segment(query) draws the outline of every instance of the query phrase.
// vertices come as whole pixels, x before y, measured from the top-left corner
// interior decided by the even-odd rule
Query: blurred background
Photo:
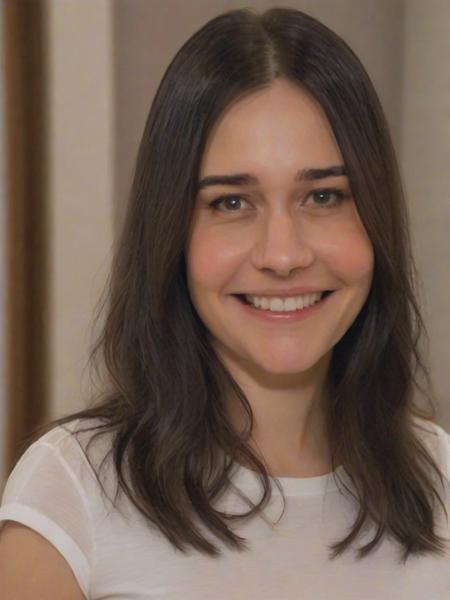
[[[191,0],[4,0],[0,7],[0,280],[0,488],[14,461],[21,441],[36,425],[86,406],[91,388],[86,363],[92,339],[94,308],[104,286],[111,259],[111,248],[122,221],[139,141],[154,93],[167,66],[180,46],[209,19],[231,8],[254,7],[261,11],[273,6],[287,6],[304,10],[330,26],[348,42],[365,64],[385,107],[399,158],[410,209],[415,254],[422,284],[422,306],[430,340],[428,358],[436,394],[439,423],[450,432],[450,90],[450,0],[309,0],[273,1]]]

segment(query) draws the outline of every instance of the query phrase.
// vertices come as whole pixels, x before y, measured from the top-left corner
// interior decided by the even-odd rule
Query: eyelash
[[[336,200],[330,204],[322,204],[318,203],[316,206],[326,209],[332,208],[342,203],[346,199],[351,195],[338,188],[324,188],[311,191],[308,197],[312,195],[329,194],[333,194],[336,196]],[[246,200],[243,197],[236,194],[230,194],[221,196],[212,201],[209,205],[210,208],[215,211],[219,211],[219,207],[225,200],[229,199],[233,199]],[[223,211],[226,212],[240,212],[238,211],[231,210],[229,211]]]

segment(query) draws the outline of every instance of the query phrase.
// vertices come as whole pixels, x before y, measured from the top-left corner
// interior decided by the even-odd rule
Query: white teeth
[[[290,312],[303,309],[314,304],[320,300],[322,296],[322,292],[317,292],[310,294],[305,294],[301,296],[285,298],[275,297],[270,298],[247,295],[245,296],[246,300],[257,308],[264,310]]]
[[[284,310],[284,301],[279,298],[275,298],[270,300],[269,307],[271,311],[279,311]]]
[[[297,309],[297,303],[295,299],[296,298],[288,298],[284,303],[284,309],[288,311],[298,310]]]

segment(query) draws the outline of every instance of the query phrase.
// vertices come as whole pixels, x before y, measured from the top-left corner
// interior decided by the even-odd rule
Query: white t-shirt
[[[79,444],[70,431],[77,421],[64,428],[58,426],[35,442],[21,458],[7,482],[0,511],[0,520],[14,520],[34,529],[56,547],[70,565],[81,588],[89,600],[136,600],[140,599],[189,600],[382,600],[444,600],[450,598],[450,549],[444,557],[434,555],[410,556],[405,566],[400,561],[400,546],[387,538],[368,556],[358,561],[353,547],[335,560],[328,559],[328,545],[344,538],[355,519],[357,507],[330,474],[311,478],[279,478],[286,497],[286,510],[280,521],[276,523],[282,509],[281,497],[275,484],[271,504],[264,510],[265,518],[258,517],[232,525],[233,530],[248,541],[249,551],[232,551],[199,524],[201,531],[223,551],[219,558],[210,557],[191,549],[185,554],[173,548],[166,538],[143,518],[123,494],[119,499],[120,510],[113,507],[102,492],[83,450],[83,433]],[[420,420],[429,431],[422,436],[449,484],[450,464],[450,437],[440,426]],[[231,481],[256,502],[260,497],[256,475],[250,470],[237,465]],[[246,504],[230,488],[216,505],[222,510],[235,513],[248,511]],[[107,492],[115,490],[115,476],[109,458],[104,473]],[[91,459],[94,465],[109,442],[106,434],[94,448]],[[439,520],[437,533],[449,539],[449,528],[444,515]],[[357,541],[357,547],[372,539],[374,530],[370,527]],[[450,503],[446,488],[444,500],[450,516]],[[338,467],[340,477],[349,485],[344,471]]]

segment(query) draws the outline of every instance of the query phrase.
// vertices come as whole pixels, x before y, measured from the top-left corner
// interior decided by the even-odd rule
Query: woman
[[[93,356],[102,355],[107,369],[108,392],[95,407],[60,421],[25,452],[8,481],[0,517],[5,522],[0,543],[0,574],[10,598],[183,598],[187,599],[446,598],[450,595],[450,571],[446,543],[449,436],[414,404],[413,393],[422,364],[417,346],[422,323],[413,290],[413,273],[405,207],[394,155],[383,113],[370,81],[358,59],[339,37],[311,17],[292,9],[272,9],[260,15],[248,10],[231,11],[210,21],[181,48],[164,76],[150,111],[141,145],[127,216],[113,265],[105,327]]]

